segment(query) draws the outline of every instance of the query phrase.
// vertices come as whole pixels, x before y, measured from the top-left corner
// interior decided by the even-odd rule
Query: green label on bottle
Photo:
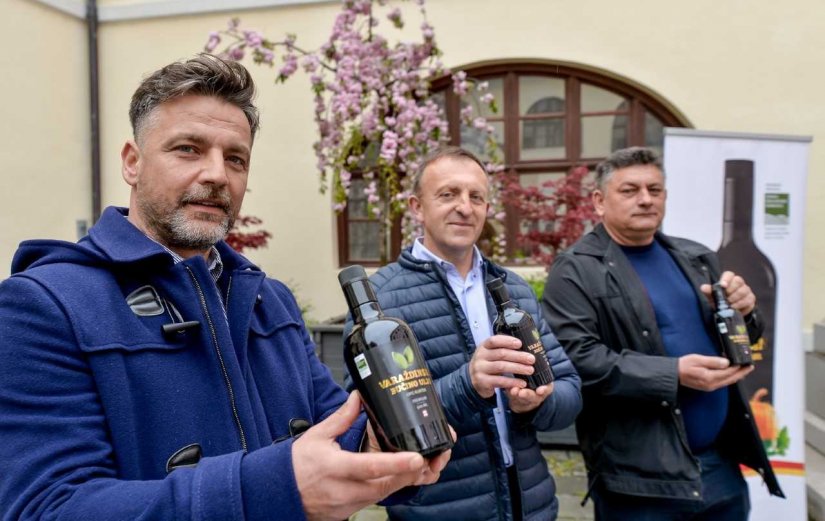
[[[364,354],[358,354],[354,359],[355,364],[359,374],[362,380],[368,377],[372,374],[371,370]]]

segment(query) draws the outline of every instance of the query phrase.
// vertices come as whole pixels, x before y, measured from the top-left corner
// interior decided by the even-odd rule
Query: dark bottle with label
[[[722,346],[723,353],[730,361],[731,365],[752,365],[752,361],[749,337],[745,321],[741,314],[730,306],[727,300],[725,290],[719,283],[715,283],[711,286],[716,308],[714,316],[715,322]]]
[[[487,282],[487,288],[497,308],[498,315],[493,325],[494,333],[508,335],[519,339],[522,343],[521,350],[533,354],[535,358],[533,375],[514,375],[526,381],[528,388],[533,389],[553,382],[554,378],[548,359],[537,328],[531,316],[517,307],[511,300],[508,290],[501,278],[495,278]]]
[[[754,161],[734,159],[725,161],[724,212],[723,235],[718,254],[722,271],[731,271],[742,277],[755,294],[758,314],[760,313],[765,323],[765,327],[762,337],[750,347],[755,370],[742,382],[749,398],[762,388],[768,391],[768,402],[773,396],[773,372],[776,289],[776,275],[770,260],[758,249],[753,239],[754,191]]]
[[[412,331],[406,323],[401,320],[383,315],[363,267],[356,265],[342,270],[338,276],[354,321],[353,329],[344,342],[344,360],[355,387],[359,391],[382,450],[387,452],[410,451],[421,453],[424,457],[432,457],[452,447],[453,442],[441,403],[433,385],[431,375]]]

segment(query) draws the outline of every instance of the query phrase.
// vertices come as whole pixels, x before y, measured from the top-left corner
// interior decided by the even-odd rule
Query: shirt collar
[[[423,243],[423,237],[419,237],[414,242],[412,248],[411,253],[416,259],[423,260],[429,260],[438,263],[442,268],[454,270],[457,272],[455,265],[441,258],[429,250]],[[471,271],[480,270],[484,261],[479,250],[474,244],[473,249],[473,258]]]
[[[216,284],[223,272],[223,263],[219,252],[215,246],[213,245],[210,249],[206,260],[210,274]],[[157,241],[144,233],[145,236],[163,248],[172,258],[175,264],[176,264],[184,260],[180,255],[170,249],[165,245]]]
[[[223,263],[220,254],[215,246],[213,244],[208,253],[207,260],[208,269],[214,281],[217,283],[223,271]],[[176,264],[184,260],[182,257],[162,244],[157,243],[166,251],[171,255],[175,263]]]

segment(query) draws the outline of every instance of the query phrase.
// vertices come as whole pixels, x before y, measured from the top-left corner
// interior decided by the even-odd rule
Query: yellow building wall
[[[820,93],[825,75],[825,33],[817,26],[825,9],[818,0],[793,0],[783,3],[701,0],[690,2],[583,0],[428,0],[429,17],[448,67],[515,59],[567,62],[621,77],[666,100],[698,129],[813,136],[808,184],[802,327],[808,328],[825,315],[825,270],[819,261],[825,253],[825,240],[818,231],[825,225],[825,209],[821,205],[825,182],[819,173],[825,165],[825,110]],[[47,43],[20,49],[24,55],[0,58],[26,68],[33,78],[13,80],[16,88],[0,85],[3,107],[22,121],[22,131],[3,126],[4,155],[16,165],[5,173],[16,193],[0,194],[0,264],[7,264],[17,240],[34,235],[73,239],[74,219],[88,214],[87,106],[83,24],[39,5],[14,8],[46,27]],[[271,275],[296,285],[299,299],[312,304],[311,318],[322,319],[344,312],[345,306],[336,278],[338,269],[335,224],[328,195],[320,195],[311,145],[315,137],[309,81],[300,72],[284,86],[272,84],[277,70],[249,65],[258,83],[263,126],[255,145],[249,187],[243,212],[261,217],[274,238],[269,249],[248,253]],[[127,204],[129,194],[119,174],[121,144],[130,134],[127,113],[129,98],[142,77],[160,66],[199,51],[210,31],[224,27],[231,11],[102,23],[100,30],[103,188],[103,204]],[[335,2],[238,11],[245,27],[261,30],[270,37],[296,32],[300,46],[315,49],[326,39],[339,6]],[[17,42],[30,38],[24,25],[2,16],[4,26]],[[17,103],[8,97],[23,92],[28,103]],[[27,118],[33,107],[49,119]],[[141,4],[110,0],[100,5]],[[412,2],[406,2],[405,12],[414,12]],[[7,231],[9,220],[15,221],[14,232]]]
[[[85,25],[75,17],[31,1],[3,0],[0,4],[0,31],[5,43],[0,58],[0,178],[0,280],[9,275],[12,257],[20,241],[32,238],[77,239],[76,221],[91,219],[90,132],[88,66]]]

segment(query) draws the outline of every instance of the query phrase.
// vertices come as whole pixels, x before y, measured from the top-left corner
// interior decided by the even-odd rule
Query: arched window
[[[523,184],[538,186],[546,180],[561,175],[577,164],[592,167],[613,151],[628,146],[643,145],[662,150],[664,126],[681,127],[688,126],[687,120],[659,98],[626,81],[587,69],[552,63],[516,62],[463,68],[470,79],[487,82],[496,99],[499,109],[497,113],[490,113],[482,108],[482,114],[494,128],[494,137],[500,146],[507,170],[517,174]],[[339,218],[339,260],[341,265],[352,263],[377,264],[377,258],[362,258],[368,252],[377,253],[378,249],[367,246],[376,237],[368,218],[345,211]],[[452,143],[482,154],[485,137],[479,130],[462,124],[459,117],[462,104],[474,102],[476,107],[483,106],[471,99],[459,99],[450,89],[449,78],[443,78],[433,83],[433,92],[444,108],[447,116]],[[518,216],[508,214],[506,227],[508,236],[514,236],[521,226]],[[400,234],[394,234],[396,239],[391,248],[394,259],[400,249]],[[513,241],[508,241],[511,254],[515,254]]]
[[[525,121],[524,130],[521,137],[523,150],[550,149],[564,147],[564,127],[562,119],[538,119]],[[532,104],[527,111],[527,115],[538,116],[544,114],[551,114],[564,113],[564,99],[554,96],[542,98]]]

